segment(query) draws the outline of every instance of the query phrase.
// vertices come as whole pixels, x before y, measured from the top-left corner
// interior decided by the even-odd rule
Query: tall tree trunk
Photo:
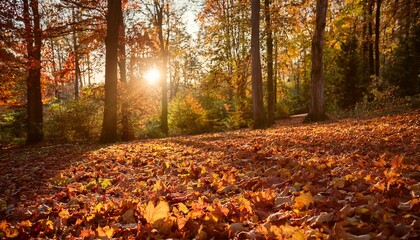
[[[374,0],[368,0],[368,44],[369,64],[369,75],[372,76],[375,74],[374,61],[373,39],[373,22],[372,20],[373,16],[373,12]]]
[[[27,85],[27,112],[28,116],[27,123],[27,134],[26,143],[37,143],[43,141],[43,121],[41,85],[41,54],[42,36],[40,24],[40,19],[38,7],[38,0],[31,0],[30,5],[33,16],[33,27],[31,24],[31,20],[28,0],[23,0],[24,14],[25,34],[27,51],[28,71],[28,75],[26,83]]]
[[[167,58],[168,60],[167,51],[168,47],[165,43],[165,38],[163,32],[163,16],[164,6],[160,5],[156,0],[154,4],[156,16],[155,21],[155,27],[157,28],[160,48],[160,59],[162,75],[161,78],[162,103],[161,123],[161,127],[162,133],[166,136],[168,136],[168,90],[166,78],[167,78]]]
[[[179,61],[175,61],[174,64],[174,71],[173,76],[170,77],[170,88],[169,93],[170,91],[169,100],[170,101],[172,101],[176,96],[178,89],[180,78],[180,65]],[[184,80],[187,80],[187,64],[184,64],[183,72],[184,78]]]
[[[380,54],[379,50],[380,32],[380,16],[381,0],[377,0],[376,12],[375,29],[375,76],[378,77],[379,77],[380,69]]]
[[[132,140],[135,138],[134,133],[133,127],[131,123],[129,108],[129,102],[130,90],[127,78],[126,63],[126,43],[125,26],[123,17],[121,17],[120,26],[119,50],[119,62],[120,76],[120,80],[123,86],[124,94],[122,98],[121,113],[122,122],[121,133],[121,140],[126,141]]]
[[[316,11],[316,22],[315,29],[312,41],[312,58],[311,81],[311,99],[309,109],[309,113],[305,121],[322,121],[327,119],[327,115],[325,114],[324,103],[324,87],[323,64],[323,57],[324,35],[326,23],[326,15],[328,4],[328,0],[317,0]]]
[[[54,95],[55,99],[59,100],[58,82],[58,75],[57,71],[56,62],[55,53],[54,42],[52,38],[50,38],[51,50],[52,67],[54,82]]]
[[[368,20],[369,22],[368,13],[368,5],[365,0],[361,2],[361,3],[363,7],[363,15],[362,36],[362,45],[361,43],[362,51],[362,55],[361,53],[362,58],[362,62],[361,67],[362,65],[363,85],[367,86],[369,81],[368,66],[369,63],[368,58]]]
[[[86,56],[87,62],[87,69],[88,77],[87,75],[88,81],[88,86],[91,86],[91,68],[90,64],[91,66],[90,59],[90,53],[91,52],[87,51],[87,58]]]
[[[168,125],[168,90],[166,77],[167,75],[167,55],[166,50],[163,50],[162,55],[162,74],[161,78],[162,90],[162,108],[161,123],[161,127],[162,133],[166,136],[168,136],[169,132]]]
[[[117,87],[118,81],[117,77],[118,53],[119,28],[122,15],[121,4],[121,0],[108,0],[107,13],[106,17],[107,23],[107,33],[105,41],[106,45],[105,79],[105,102],[103,124],[100,138],[100,142],[105,143],[117,142]]]
[[[278,42],[277,38],[274,38],[274,96],[275,114],[276,112],[276,106],[278,98],[277,94],[278,90],[278,83],[277,85],[278,77],[279,73],[278,75],[279,70],[278,69]]]
[[[76,30],[77,29],[73,29],[73,33],[72,37],[73,42],[74,62],[74,72],[75,76],[74,83],[74,96],[77,101],[79,97],[79,83],[80,75],[79,56],[78,51],[77,34]],[[76,15],[74,7],[72,9],[72,15],[73,27],[75,28],[76,24]]]
[[[253,111],[254,123],[253,128],[258,129],[265,128],[267,124],[266,114],[265,113],[263,99],[262,79],[261,66],[260,54],[259,33],[259,22],[260,4],[259,0],[252,0],[251,11],[251,22],[252,26],[251,37],[251,46],[252,78],[252,89]]]
[[[275,118],[275,104],[273,74],[273,42],[271,22],[270,15],[271,14],[270,9],[270,0],[265,0],[265,14],[266,30],[267,60],[267,98],[268,124],[270,125],[274,124]]]

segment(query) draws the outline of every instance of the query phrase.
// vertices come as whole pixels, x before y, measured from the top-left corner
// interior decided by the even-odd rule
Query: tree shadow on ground
[[[69,167],[76,164],[83,159],[85,154],[102,146],[99,145],[88,145],[68,144],[46,145],[39,145],[2,149],[0,155],[0,219],[11,219],[18,217],[19,213],[16,209],[23,209],[38,200],[46,196],[51,196],[60,191],[59,187],[52,184],[54,178]]]

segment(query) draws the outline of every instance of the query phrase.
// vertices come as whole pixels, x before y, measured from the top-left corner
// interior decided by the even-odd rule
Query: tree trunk
[[[157,28],[160,48],[160,58],[162,75],[161,78],[162,103],[161,124],[161,130],[164,135],[168,137],[168,95],[167,97],[168,92],[167,81],[166,82],[167,74],[167,58],[168,60],[167,51],[167,44],[165,44],[165,39],[163,33],[163,6],[158,3],[158,1],[155,1],[154,4],[156,16],[155,17],[155,27]]]
[[[374,64],[374,60],[373,41],[373,26],[372,20],[373,12],[374,0],[368,0],[368,44],[369,64],[369,75],[372,76],[373,76],[375,72]]]
[[[316,11],[316,22],[315,29],[312,41],[312,58],[311,81],[311,100],[309,108],[309,113],[305,121],[322,121],[328,119],[325,113],[324,104],[324,94],[323,96],[324,88],[323,63],[323,55],[324,35],[326,23],[326,15],[328,3],[328,0],[317,0]]]
[[[275,112],[276,114],[276,106],[278,99],[277,93],[278,91],[278,71],[279,73],[278,66],[278,42],[277,38],[274,38],[274,97],[273,95],[274,100]]]
[[[72,37],[73,42],[74,62],[74,72],[75,76],[74,83],[74,96],[77,101],[79,97],[79,85],[80,73],[79,60],[78,49],[77,36],[76,29],[73,29]],[[76,21],[75,10],[73,6],[72,11],[72,15],[73,27],[77,26],[75,25]]]
[[[127,78],[126,63],[126,42],[125,27],[123,17],[121,17],[120,26],[119,50],[119,62],[120,76],[120,80],[123,86],[124,95],[122,96],[121,115],[122,120],[121,135],[121,140],[126,141],[132,140],[135,138],[134,133],[133,127],[131,123],[129,108],[129,102],[130,90]]]
[[[266,114],[265,113],[263,99],[262,79],[261,66],[260,54],[259,33],[259,20],[260,4],[259,0],[252,0],[251,22],[252,26],[251,39],[251,46],[252,78],[252,89],[253,111],[254,123],[253,128],[258,129],[265,128],[267,124]]]
[[[28,116],[27,123],[27,136],[26,143],[37,143],[43,140],[43,110],[41,90],[41,55],[42,35],[40,25],[40,18],[38,8],[38,0],[32,0],[30,3],[33,16],[33,27],[31,24],[31,20],[28,0],[23,0],[24,10],[25,37],[27,50],[28,71],[27,84],[27,112]]]
[[[117,87],[118,81],[117,77],[118,53],[119,27],[122,15],[121,4],[121,0],[108,0],[108,9],[106,18],[107,22],[107,33],[105,41],[106,45],[105,79],[105,103],[103,123],[102,130],[100,138],[100,142],[105,143],[117,142]]]
[[[59,100],[58,81],[58,76],[56,64],[55,50],[54,46],[54,42],[52,38],[50,38],[51,50],[52,67],[54,82],[54,96],[56,100]]]
[[[174,64],[174,71],[173,76],[170,77],[170,88],[169,93],[170,91],[169,100],[170,101],[171,101],[175,98],[178,91],[178,88],[180,80],[180,65],[179,61],[175,61]],[[187,64],[184,64],[183,72],[184,80],[187,80]]]
[[[267,59],[267,98],[268,124],[270,125],[274,124],[275,118],[275,104],[273,76],[273,42],[271,22],[270,15],[270,1],[272,0],[265,0],[265,15],[266,29]]]
[[[91,68],[90,64],[91,66],[90,59],[90,53],[88,50],[87,55],[87,69],[88,77],[87,75],[88,79],[88,86],[91,86]]]
[[[378,77],[379,77],[380,69],[380,54],[379,50],[380,32],[380,16],[381,0],[377,0],[376,12],[375,29],[375,76]]]
[[[168,136],[168,93],[166,77],[167,75],[167,54],[165,50],[163,50],[162,55],[162,74],[161,78],[162,90],[162,110],[161,123],[161,127],[162,133],[166,136]]]

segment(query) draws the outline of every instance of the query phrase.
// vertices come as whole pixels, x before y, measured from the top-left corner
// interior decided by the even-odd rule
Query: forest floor
[[[134,238],[145,239],[326,239],[420,239],[420,109],[403,114],[377,118],[340,120],[317,124],[301,124],[299,118],[281,120],[272,128],[264,130],[242,130],[220,133],[152,140],[146,140],[110,145],[82,145],[68,144],[1,149],[0,158],[0,238],[62,238],[74,236],[84,239]]]

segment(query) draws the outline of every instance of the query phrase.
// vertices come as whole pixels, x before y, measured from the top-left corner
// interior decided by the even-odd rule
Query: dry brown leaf
[[[346,232],[345,228],[343,226],[343,222],[337,222],[334,226],[332,230],[331,235],[334,238],[332,239],[347,240],[369,240],[372,238],[369,234],[359,235],[354,235]]]

